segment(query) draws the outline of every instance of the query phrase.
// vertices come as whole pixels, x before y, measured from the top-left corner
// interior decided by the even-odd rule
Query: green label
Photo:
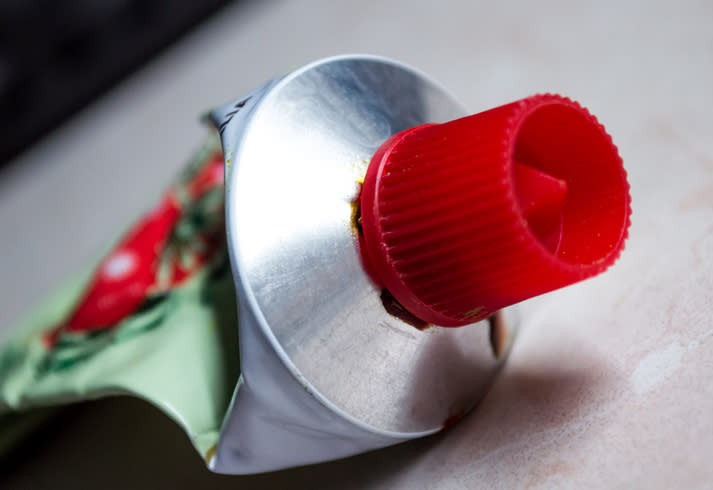
[[[237,306],[225,241],[223,160],[217,138],[213,135],[192,159],[178,180],[162,197],[155,207],[135,223],[91,273],[73,280],[33,312],[0,350],[0,415],[28,407],[64,403],[76,400],[127,394],[139,397],[160,408],[185,429],[198,451],[205,457],[216,443],[221,424],[240,374],[238,349]],[[4,436],[0,431],[0,448]]]

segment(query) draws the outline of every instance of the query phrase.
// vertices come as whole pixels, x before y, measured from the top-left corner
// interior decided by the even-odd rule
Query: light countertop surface
[[[539,92],[559,92],[582,102],[604,123],[619,148],[630,177],[633,213],[629,240],[620,261],[607,274],[528,304],[524,329],[503,372],[480,407],[445,434],[342,461],[259,476],[227,477],[209,474],[180,431],[160,415],[131,400],[93,403],[76,409],[34,442],[34,450],[16,459],[0,477],[3,488],[429,488],[713,488],[713,86],[713,3],[709,1],[494,2],[464,1],[438,3],[414,0],[378,2],[241,2],[223,12],[21,156],[16,164],[0,174],[0,337],[28,309],[89,260],[155,199],[206,133],[197,120],[204,109],[248,92],[265,80],[318,58],[339,53],[373,53],[401,60],[431,74],[475,112]]]

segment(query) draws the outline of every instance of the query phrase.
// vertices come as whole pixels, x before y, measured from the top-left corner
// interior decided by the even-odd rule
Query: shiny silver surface
[[[233,264],[244,300],[242,306],[253,310],[259,324],[292,374],[309,390],[341,411],[376,430],[406,433],[434,431],[471,408],[482,396],[499,363],[491,347],[487,322],[456,329],[433,327],[421,331],[385,312],[378,290],[363,270],[358,250],[357,232],[353,224],[354,204],[370,156],[387,137],[409,127],[428,122],[441,122],[466,115],[464,109],[444,91],[419,73],[388,60],[359,56],[329,59],[308,66],[282,79],[265,94],[249,115],[235,152],[225,156],[231,162],[228,174],[228,226]]]

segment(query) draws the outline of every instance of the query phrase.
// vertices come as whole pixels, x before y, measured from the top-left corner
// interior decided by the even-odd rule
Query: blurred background
[[[42,0],[1,0],[0,5],[0,126],[4,128],[0,145],[0,162],[4,163],[152,58],[228,2],[224,0],[205,0],[198,2],[187,0],[84,0],[64,1]]]
[[[25,488],[554,488],[705,488],[713,484],[713,473],[706,455],[713,453],[713,329],[710,300],[713,233],[713,96],[713,1],[573,1],[509,2],[394,0],[380,2],[207,0],[0,0],[0,342],[20,316],[71,274],[92,261],[140,211],[152,203],[206,134],[198,119],[206,109],[244,94],[268,79],[327,55],[358,52],[384,55],[410,64],[435,77],[475,113],[537,92],[558,92],[581,101],[606,125],[623,155],[632,187],[634,219],[626,254],[612,273],[555,295],[591,306],[543,312],[517,343],[508,366],[481,407],[447,434],[335,463],[253,477],[223,477],[209,474],[181,432],[167,418],[136,400],[97,401],[72,408],[0,465],[0,488]]]

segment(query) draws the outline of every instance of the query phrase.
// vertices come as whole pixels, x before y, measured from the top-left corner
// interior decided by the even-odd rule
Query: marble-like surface
[[[4,488],[75,487],[107,485],[142,487],[343,488],[710,488],[713,484],[713,287],[713,3],[707,0],[672,2],[455,2],[393,1],[370,4],[322,1],[238,3],[19,158],[18,165],[0,174],[0,336],[13,321],[97,251],[153,198],[204,134],[195,117],[206,107],[248,91],[265,79],[319,57],[346,52],[368,52],[400,59],[432,74],[475,111],[538,92],[559,92],[582,101],[607,126],[622,154],[630,177],[634,213],[630,239],[620,262],[608,274],[529,303],[526,327],[505,370],[480,408],[444,435],[330,464],[255,477],[218,477],[203,471],[188,447],[169,443],[167,454],[156,456],[162,442],[181,438],[169,428],[147,441],[145,424],[134,423],[121,409],[82,408],[93,429],[73,418],[75,430],[58,431],[6,470]],[[126,425],[120,433],[96,427],[104,423]],[[122,477],[106,479],[113,471]]]

